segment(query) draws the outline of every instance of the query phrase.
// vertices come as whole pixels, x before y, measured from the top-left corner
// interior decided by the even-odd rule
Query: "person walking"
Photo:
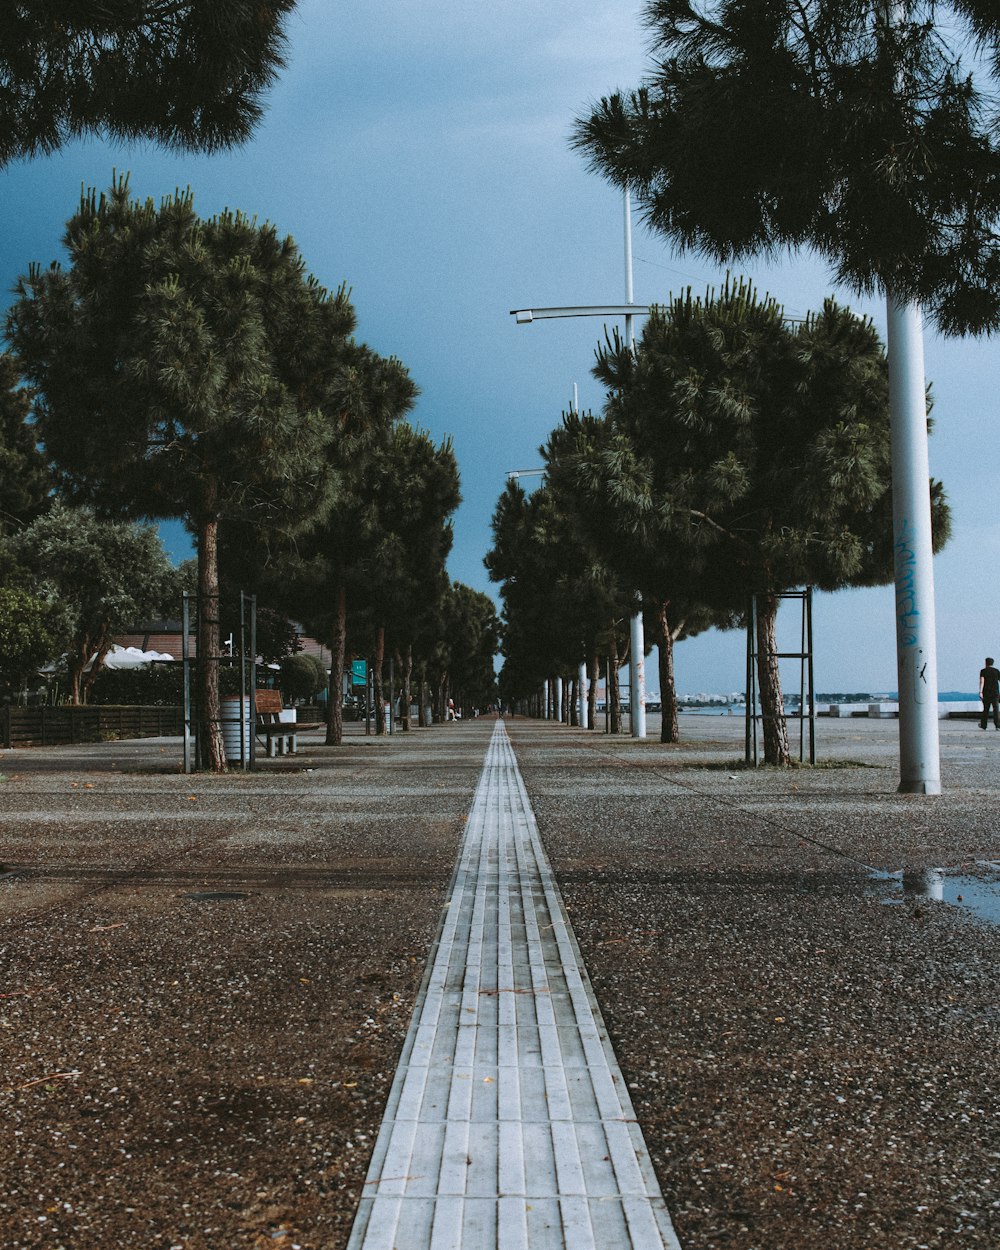
[[[980,724],[981,729],[986,730],[989,717],[991,712],[996,730],[1000,730],[1000,671],[994,665],[993,657],[985,657],[985,667],[981,670],[979,680],[979,693],[983,703],[983,709]]]

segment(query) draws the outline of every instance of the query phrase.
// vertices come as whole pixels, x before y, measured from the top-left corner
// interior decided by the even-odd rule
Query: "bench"
[[[304,731],[320,728],[320,723],[303,724],[292,720],[281,720],[281,714],[287,710],[283,706],[281,694],[278,690],[258,689],[255,693],[256,719],[255,731],[258,739],[266,742],[267,757],[273,757],[277,754],[295,754],[297,750],[297,734]]]

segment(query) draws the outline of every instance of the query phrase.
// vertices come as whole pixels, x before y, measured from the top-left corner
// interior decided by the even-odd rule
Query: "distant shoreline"
[[[848,693],[838,692],[818,692],[815,696],[816,703],[898,702],[898,690],[882,691]],[[681,708],[717,708],[724,709],[729,707],[744,706],[745,699],[732,699],[725,696],[689,696],[679,695],[677,705]],[[980,698],[977,692],[941,691],[938,695],[938,702],[955,702],[976,701]],[[783,700],[787,704],[798,701],[798,696],[786,693]]]
[[[875,704],[898,703],[898,693],[894,691],[865,693],[861,692],[851,695],[840,693],[820,693],[815,696],[816,707],[825,715],[828,707],[832,705],[854,707]],[[732,715],[745,716],[747,704],[742,700],[730,702],[720,699],[716,701],[690,702],[678,702],[678,712],[687,715]],[[956,691],[939,692],[938,703],[979,703],[979,694]],[[799,707],[798,696],[785,696],[784,705],[786,714],[796,715]]]

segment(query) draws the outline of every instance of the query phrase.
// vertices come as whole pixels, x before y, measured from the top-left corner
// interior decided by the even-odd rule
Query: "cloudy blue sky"
[[[463,0],[372,0],[362,7],[301,0],[289,24],[288,66],[269,98],[266,119],[250,146],[213,158],[168,155],[152,146],[120,147],[92,140],[0,172],[0,283],[5,293],[30,262],[58,258],[62,225],[76,206],[82,185],[108,186],[114,168],[130,171],[134,193],[157,197],[189,184],[202,216],[230,205],[268,219],[297,240],[311,270],[329,287],[347,281],[357,310],[360,339],[405,361],[422,392],[414,420],[437,437],[454,436],[464,490],[450,567],[453,578],[490,591],[483,564],[492,512],[507,470],[537,464],[537,449],[579,385],[581,406],[599,409],[603,396],[589,374],[601,325],[582,320],[516,326],[508,311],[514,307],[622,301],[624,295],[622,203],[619,194],[590,173],[567,143],[572,119],[602,94],[637,83],[646,65],[638,2],[496,0],[483,6]],[[955,513],[955,539],[936,561],[940,689],[974,689],[985,652],[1000,655],[1000,545],[996,520],[997,453],[992,431],[1000,376],[995,342],[946,342],[927,336],[927,367],[937,397],[931,471],[945,482]],[[821,690],[878,690],[895,688],[892,592],[886,589],[818,596],[815,611],[816,681]],[[677,256],[635,224],[635,301],[660,302],[689,282],[699,288],[724,276],[697,256]],[[683,644],[676,657],[681,691],[743,689],[744,639],[712,633]],[[778,267],[750,266],[749,273],[795,316],[815,307],[833,290],[821,265],[797,256]],[[881,308],[840,291],[838,297],[884,322]],[[189,554],[176,526],[166,536],[175,557]]]

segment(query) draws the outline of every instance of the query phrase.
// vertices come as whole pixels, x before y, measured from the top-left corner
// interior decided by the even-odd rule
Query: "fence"
[[[100,706],[19,708],[7,706],[0,709],[0,740],[4,748],[36,746],[50,746],[163,736],[180,736],[183,731],[183,713],[181,707],[143,706]]]

